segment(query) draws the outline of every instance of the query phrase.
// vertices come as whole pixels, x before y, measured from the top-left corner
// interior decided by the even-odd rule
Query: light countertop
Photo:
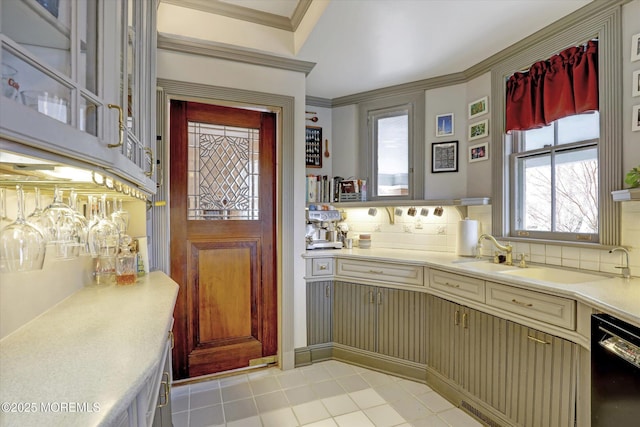
[[[152,272],[132,286],[85,287],[0,341],[0,401],[3,405],[0,414],[0,426],[97,426],[113,424],[117,416],[127,409],[148,378],[158,367],[171,325],[178,289],[178,285],[162,272]]]
[[[559,267],[535,264],[529,264],[529,268],[544,269],[552,272],[562,270],[562,273],[570,272],[592,276],[579,283],[557,283],[538,279],[521,277],[481,268],[483,264],[491,263],[488,259],[478,260],[472,258],[458,256],[452,253],[399,249],[378,248],[364,249],[355,248],[335,250],[309,250],[302,256],[306,258],[329,257],[394,262],[432,267],[493,281],[561,296],[572,298],[596,309],[610,314],[630,323],[640,326],[640,277],[634,277],[630,279],[584,270],[567,269]],[[523,270],[516,267],[504,267],[508,270]]]

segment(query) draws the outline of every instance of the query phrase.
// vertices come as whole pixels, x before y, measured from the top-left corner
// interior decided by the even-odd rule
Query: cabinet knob
[[[119,142],[116,144],[108,144],[107,147],[112,148],[120,147],[123,145],[124,139],[124,130],[123,109],[119,105],[113,104],[109,104],[106,106],[110,109],[116,109],[118,110],[119,118],[118,117],[119,123]]]
[[[325,264],[320,264],[319,267],[320,270],[327,270],[328,268],[329,267]]]

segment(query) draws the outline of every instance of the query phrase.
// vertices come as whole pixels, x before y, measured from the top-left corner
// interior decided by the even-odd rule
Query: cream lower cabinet
[[[507,398],[505,415],[518,425],[537,427],[566,427],[575,425],[576,391],[578,346],[570,341],[509,321],[507,321],[507,379],[506,386]]]
[[[430,295],[428,299],[428,323],[429,327],[428,362],[429,369],[437,372],[454,392],[450,394],[458,404],[487,421],[492,420],[499,425],[506,421],[513,425],[529,427],[573,427],[575,418],[577,365],[578,349],[574,343],[483,312]]]
[[[460,388],[500,411],[504,412],[506,399],[506,329],[507,321],[496,317],[435,296],[428,295],[428,321],[429,329],[428,366]]]
[[[412,291],[364,285],[337,281],[334,285],[334,318],[333,339],[336,343],[366,351],[421,364],[426,364],[426,294]]]
[[[334,285],[332,279],[327,281],[311,282],[307,282],[307,345],[310,346],[331,343],[333,340],[333,301]]]

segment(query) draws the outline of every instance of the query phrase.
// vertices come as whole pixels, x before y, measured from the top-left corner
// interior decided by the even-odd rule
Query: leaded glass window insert
[[[243,128],[195,122],[188,122],[188,136],[189,140],[188,157],[188,208],[187,216],[189,220],[259,220],[259,129]]]

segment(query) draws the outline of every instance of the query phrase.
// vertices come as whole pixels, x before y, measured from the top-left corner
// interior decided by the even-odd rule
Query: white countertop
[[[87,287],[82,289],[0,341],[0,426],[94,426],[111,425],[117,416],[127,409],[147,379],[158,366],[171,324],[178,291],[178,285],[161,272],[152,272],[132,286]]]
[[[397,249],[378,248],[364,249],[355,248],[335,250],[309,250],[303,256],[307,258],[326,257],[335,257],[381,261],[400,262],[438,268],[457,273],[470,275],[488,280],[499,282],[561,296],[569,297],[635,325],[640,326],[640,277],[625,279],[586,270],[574,270],[535,264],[530,264],[530,268],[571,271],[590,274],[597,276],[597,280],[579,283],[564,284],[514,276],[479,269],[477,263],[473,258],[457,256],[452,253]],[[480,262],[489,263],[488,259]],[[518,266],[512,268],[518,271]]]

